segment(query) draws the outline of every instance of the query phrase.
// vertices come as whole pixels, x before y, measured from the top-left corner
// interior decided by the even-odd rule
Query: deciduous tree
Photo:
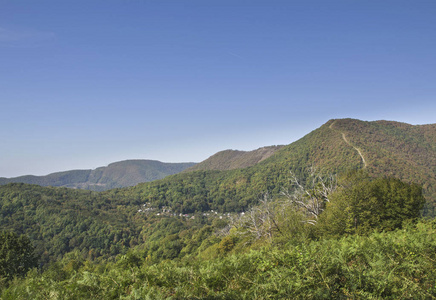
[[[380,230],[393,230],[401,227],[405,220],[414,219],[420,216],[420,212],[423,207],[425,200],[422,194],[422,189],[419,185],[406,183],[394,178],[377,178],[363,177],[361,173],[355,177],[348,177],[346,182],[335,192],[331,194],[325,211],[320,218],[320,224],[325,232],[333,235],[352,234],[356,233],[361,234],[366,234],[375,229]]]
[[[26,274],[28,270],[37,266],[37,258],[34,253],[34,248],[28,237],[24,235],[19,236],[12,232],[0,232],[0,276],[9,280],[16,276],[22,276]]]

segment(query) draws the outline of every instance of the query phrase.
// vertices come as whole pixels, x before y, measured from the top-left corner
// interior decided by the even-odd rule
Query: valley
[[[382,299],[390,295],[418,295],[423,298],[434,298],[435,260],[435,174],[436,124],[415,126],[403,123],[384,121],[369,122],[352,119],[337,119],[330,121],[289,145],[266,147],[251,152],[223,151],[196,165],[161,179],[99,192],[87,190],[19,183],[10,183],[0,186],[0,232],[13,232],[17,237],[4,235],[4,239],[28,238],[38,259],[38,265],[29,260],[29,269],[16,279],[9,269],[0,264],[0,294],[2,299],[43,298],[49,293],[59,298],[74,299],[93,297],[99,299],[117,298],[127,296],[135,300],[149,297],[174,298],[256,298],[259,293],[268,297],[315,298],[360,297],[366,295]],[[315,218],[305,210],[316,201],[321,213]],[[292,178],[293,174],[301,182],[307,196],[298,193]],[[326,178],[332,178],[332,188],[322,191]],[[3,247],[3,261],[12,255],[8,247]],[[387,267],[393,270],[389,273],[384,272]],[[306,204],[298,207],[297,202]]]

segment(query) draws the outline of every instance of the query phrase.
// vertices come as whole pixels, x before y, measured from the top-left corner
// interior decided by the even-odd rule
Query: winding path
[[[330,125],[329,128],[340,133],[341,133],[342,137],[346,144],[347,144],[357,151],[361,158],[363,163],[365,169],[367,166],[367,164],[365,159],[360,149],[351,144],[347,138],[346,137],[345,133],[333,128],[333,126],[336,122],[338,120],[334,120]]]

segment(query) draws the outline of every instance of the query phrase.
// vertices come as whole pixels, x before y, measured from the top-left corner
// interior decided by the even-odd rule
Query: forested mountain
[[[415,126],[403,123],[384,121],[369,122],[351,119],[336,119],[328,122],[297,141],[278,150],[268,158],[251,167],[224,171],[199,171],[174,175],[162,180],[138,185],[122,192],[133,196],[137,196],[159,205],[167,205],[179,212],[191,212],[210,209],[225,211],[242,211],[256,203],[263,193],[279,194],[282,190],[290,187],[290,171],[303,180],[307,169],[313,166],[325,172],[340,173],[349,170],[365,169],[372,176],[389,176],[423,185],[426,202],[425,214],[434,215],[436,195],[436,124]]]
[[[367,171],[374,176],[388,176],[398,178],[407,182],[414,182],[423,186],[424,194],[429,204],[428,208],[431,215],[435,215],[436,197],[436,124],[420,125],[412,125],[391,121],[386,121],[364,122],[356,120],[345,119],[343,120],[335,120],[328,123],[330,128],[336,131],[342,135],[344,140],[361,155],[363,167],[366,165]]]
[[[266,159],[272,155],[278,150],[284,147],[280,145],[278,146],[272,146],[264,147],[251,151],[227,150],[221,151],[213,155],[207,159],[187,169],[182,172],[186,172],[202,170],[204,171],[209,170],[229,170],[241,168],[245,168],[250,167]]]
[[[43,186],[55,186],[84,189],[97,191],[101,191],[115,188],[133,186],[139,183],[161,179],[169,175],[176,174],[196,164],[194,163],[165,163],[153,160],[127,160],[109,164],[107,167],[101,167],[94,170],[74,170],[54,173],[44,176],[34,176],[30,175],[11,178],[0,178],[0,184],[14,183],[22,183],[35,184]]]
[[[427,203],[424,214],[434,217],[436,124],[415,126],[389,121],[367,122],[349,119],[331,120],[295,143],[280,148],[269,157],[249,167],[229,170],[203,170],[180,173],[147,183],[100,192],[16,183],[0,186],[0,299],[7,299],[121,299],[167,298],[172,299],[254,299],[259,298],[316,299],[375,298],[407,299],[411,298],[432,299],[436,296],[436,221],[419,219],[425,202],[421,192],[423,186]],[[223,152],[225,159],[219,160],[228,167],[235,155]],[[290,171],[308,193],[299,194]],[[319,200],[318,214],[312,214],[311,208]],[[103,169],[98,177],[101,184],[105,183]],[[310,172],[314,166],[319,172],[314,178]],[[121,170],[115,178],[124,178]]]
[[[18,234],[24,234],[30,238],[35,246],[37,254],[41,256],[41,262],[46,263],[61,257],[65,253],[77,249],[91,255],[109,255],[112,248],[112,254],[117,254],[123,248],[130,245],[130,237],[127,241],[120,237],[128,231],[129,235],[136,233],[136,225],[130,218],[126,211],[125,200],[117,199],[117,201],[103,197],[96,192],[55,187],[44,187],[19,183],[12,183],[0,187],[0,227],[4,230],[12,231]],[[136,208],[129,206],[130,211]]]

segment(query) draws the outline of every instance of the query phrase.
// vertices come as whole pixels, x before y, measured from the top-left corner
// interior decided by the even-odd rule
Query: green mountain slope
[[[106,167],[101,167],[94,170],[76,170],[54,173],[44,176],[34,176],[30,175],[13,178],[0,178],[0,184],[14,183],[22,183],[35,184],[43,186],[53,186],[85,189],[89,190],[100,191],[107,190],[113,188],[133,186],[139,183],[161,179],[169,175],[178,173],[196,164],[194,163],[164,163],[152,160],[127,160],[110,164]]]
[[[204,222],[203,212],[211,210],[222,212],[241,212],[256,204],[266,191],[274,196],[290,186],[290,170],[304,180],[307,168],[315,166],[326,172],[343,172],[348,170],[365,168],[374,176],[384,175],[398,177],[403,180],[416,182],[424,186],[427,203],[426,215],[434,216],[435,198],[435,125],[414,126],[395,122],[366,122],[348,119],[330,121],[299,140],[276,151],[273,155],[251,167],[224,171],[210,170],[175,174],[162,179],[126,188],[119,188],[97,193],[97,192],[14,183],[0,186],[0,229],[28,235],[35,244],[44,262],[51,261],[72,250],[78,250],[84,257],[95,258],[100,256],[109,257],[127,251],[131,246],[143,244],[156,230],[161,234],[185,226],[185,222]],[[179,243],[168,236],[167,255],[171,258],[172,248],[180,248]],[[166,206],[167,220],[156,215]],[[103,185],[106,172],[102,170],[97,177]],[[160,236],[155,239],[155,249],[160,247]],[[190,213],[188,217],[179,217],[179,213]],[[117,179],[121,180],[123,172],[119,171]],[[81,173],[72,173],[80,178]],[[153,208],[148,214],[146,208]],[[197,213],[191,221],[192,213]]]
[[[268,147],[264,147],[251,151],[226,150],[218,152],[207,159],[187,169],[182,172],[186,172],[202,170],[229,170],[241,168],[246,168],[254,165],[266,159],[272,155],[278,150],[284,146],[270,146]]]
[[[414,182],[423,186],[425,195],[433,210],[436,203],[436,124],[422,125],[413,126],[408,124],[390,121],[363,122],[356,120],[344,119],[346,120],[337,120],[330,123],[330,127],[345,136],[345,138],[355,150],[360,152],[362,160],[367,164],[366,168],[371,175],[378,176],[388,176],[398,178],[407,182]]]
[[[96,192],[54,187],[44,187],[19,183],[11,183],[0,187],[0,229],[27,235],[36,247],[36,253],[41,256],[41,262],[48,262],[74,249],[87,252],[91,249],[98,250],[97,255],[111,255],[110,246],[113,245],[113,255],[129,245],[132,233],[136,232],[132,222],[125,211],[124,206],[120,207],[124,203],[105,198]],[[126,240],[121,239],[122,235],[126,236],[126,230],[130,238]]]
[[[282,190],[289,187],[290,170],[304,180],[307,168],[314,166],[326,172],[338,173],[352,169],[366,168],[370,174],[390,176],[423,185],[427,202],[426,213],[433,216],[436,196],[435,162],[436,152],[436,124],[415,126],[402,123],[385,121],[368,122],[350,119],[339,119],[330,121],[299,140],[282,148],[266,159],[249,168],[223,171],[199,171],[174,175],[158,181],[138,185],[122,192],[127,195],[140,197],[160,206],[171,206],[177,211],[186,213],[201,210],[214,209],[224,211],[241,211],[256,203],[263,193],[268,192],[276,195]]]

